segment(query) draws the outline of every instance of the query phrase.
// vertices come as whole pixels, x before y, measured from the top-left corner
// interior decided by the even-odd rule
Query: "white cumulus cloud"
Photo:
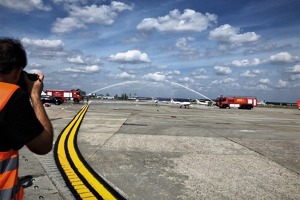
[[[203,14],[190,9],[185,9],[183,13],[181,15],[180,10],[176,9],[174,10],[169,12],[169,14],[161,17],[155,18],[149,18],[143,19],[143,21],[138,24],[137,27],[138,30],[148,32],[154,29],[161,32],[200,32],[207,29],[210,26],[217,21],[217,16],[209,13]]]
[[[71,68],[71,67],[63,69],[62,71],[65,72],[80,73],[94,73],[99,71],[100,70],[99,66],[95,65],[90,65],[92,66],[87,66],[81,67]]]
[[[0,5],[5,7],[17,10],[19,10],[27,12],[37,9],[40,10],[48,11],[52,10],[51,6],[45,5],[44,6],[43,0],[1,0],[0,3]]]
[[[241,32],[240,28],[232,27],[231,25],[227,24],[225,24],[209,32],[209,39],[218,41],[219,42],[225,44],[234,45],[238,45],[238,46],[245,43],[248,43],[257,41],[257,40],[261,37],[254,32],[250,32],[242,33]]]
[[[271,63],[276,63],[274,64],[279,63],[277,64],[286,63],[293,62],[299,59],[298,58],[297,56],[293,56],[291,55],[287,52],[281,52],[275,55],[270,56],[270,59],[269,59]]]
[[[248,70],[246,71],[245,72],[240,74],[241,77],[250,77],[248,78],[254,77],[257,75],[249,70]]]
[[[156,73],[150,73],[143,76],[143,80],[144,79],[151,81],[165,81],[167,78],[167,76],[159,72],[154,72]]]
[[[85,24],[76,18],[67,17],[65,18],[57,18],[55,23],[51,30],[55,33],[62,33],[69,32],[76,29],[86,28]]]
[[[179,78],[178,80],[179,82],[190,83],[194,83],[194,79],[193,79],[189,77],[182,77],[184,78]]]
[[[267,78],[261,78],[259,81],[260,85],[261,84],[267,85],[271,83],[269,79]]]
[[[60,40],[55,40],[39,39],[35,39],[23,38],[21,41],[23,45],[24,45],[31,56],[36,57],[34,56],[47,59],[52,59],[55,57],[59,57],[66,56],[66,53],[64,49],[64,42]]]
[[[69,5],[69,16],[65,18],[57,18],[55,22],[52,27],[52,32],[59,33],[64,33],[72,31],[78,29],[85,28],[88,24],[92,24],[109,25],[113,24],[117,17],[118,17],[119,13],[125,10],[133,10],[133,5],[128,5],[122,2],[112,1],[110,5],[92,5],[88,6],[80,7],[73,5]]]
[[[232,70],[228,67],[219,66],[215,66],[214,69],[217,75],[227,75],[232,73]]]
[[[294,66],[289,68],[290,72],[300,73],[300,64],[298,64]]]
[[[251,70],[247,70],[239,75],[242,77],[246,77],[250,78],[255,77],[259,75],[266,74],[266,72],[262,70],[255,70],[249,71]]]
[[[114,76],[117,78],[121,78],[126,79],[133,78],[137,77],[133,74],[130,74],[126,72],[123,72]]]
[[[289,80],[296,81],[296,80],[300,80],[300,65],[298,64],[292,67],[289,67],[287,72],[288,74]]]
[[[247,59],[241,60],[236,60],[232,61],[232,63],[231,64],[238,67],[242,67],[255,66],[260,64],[261,63],[260,59],[256,58],[255,57],[252,61]]]
[[[288,82],[280,79],[280,81],[279,79],[275,86],[277,88],[284,88],[288,87]]]
[[[68,62],[73,63],[77,63],[81,64],[85,62],[84,61],[81,57],[82,56],[78,56],[76,57],[69,57],[67,58]]]
[[[64,45],[63,41],[59,40],[53,40],[39,39],[35,40],[27,38],[24,38],[20,41],[24,44],[23,45],[30,47],[45,48],[59,50],[63,49]]]
[[[239,83],[236,82],[236,79],[230,78],[225,78],[227,79],[219,80],[215,80],[211,82],[213,85],[221,85],[225,86],[226,84],[226,87],[239,88],[241,87]]]
[[[118,53],[114,55],[110,55],[109,58],[109,60],[113,62],[126,63],[149,63],[150,61],[147,54],[145,53],[141,53],[140,51],[136,50],[130,50],[124,53]]]

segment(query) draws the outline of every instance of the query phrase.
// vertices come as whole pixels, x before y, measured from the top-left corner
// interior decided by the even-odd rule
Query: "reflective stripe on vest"
[[[10,150],[11,151],[4,152],[0,152],[0,200],[6,200],[14,199],[19,200],[23,199],[23,196],[24,192],[20,182],[18,178],[18,174],[19,158],[18,151]]]
[[[24,192],[18,177],[19,156],[18,151],[12,150],[11,150],[4,152],[0,152],[0,200],[12,200],[10,199],[18,200],[22,200]],[[0,113],[12,95],[19,87],[16,85],[0,82]]]

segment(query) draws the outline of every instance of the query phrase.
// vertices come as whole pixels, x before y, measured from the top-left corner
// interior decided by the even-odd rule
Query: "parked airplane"
[[[135,97],[136,99],[136,101],[143,102],[155,102],[155,99],[152,97]]]
[[[170,103],[171,99],[172,98],[168,98],[158,97],[156,98],[157,102],[166,103]]]
[[[258,101],[257,105],[258,104],[259,105],[263,105],[263,106],[267,105],[266,102],[267,101]]]
[[[171,98],[171,103],[174,104],[179,104],[181,109],[182,107],[186,108],[190,108],[188,107],[192,104],[190,102],[184,101],[175,101],[172,99]]]
[[[208,100],[204,101],[200,101],[197,99],[196,98],[196,103],[200,105],[204,105],[208,106],[209,105],[211,101]]]

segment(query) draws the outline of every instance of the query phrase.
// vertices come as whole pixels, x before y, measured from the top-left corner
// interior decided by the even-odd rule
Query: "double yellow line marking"
[[[77,144],[77,136],[79,128],[84,117],[88,109],[89,105],[82,106],[82,108],[73,119],[65,128],[61,133],[59,137],[56,142],[54,149],[54,155],[55,161],[66,183],[70,190],[73,194],[76,199],[106,199],[110,200],[117,199],[126,199],[122,196],[113,188],[98,175],[88,164],[84,159],[79,150]]]

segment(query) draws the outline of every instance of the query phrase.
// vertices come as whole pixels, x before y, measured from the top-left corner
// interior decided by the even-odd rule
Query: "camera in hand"
[[[37,81],[39,78],[40,77],[36,74],[27,73],[27,72],[22,70],[19,80],[17,84],[18,85],[24,90],[27,92],[27,84],[25,83],[24,76],[27,75],[28,79],[31,81]]]

